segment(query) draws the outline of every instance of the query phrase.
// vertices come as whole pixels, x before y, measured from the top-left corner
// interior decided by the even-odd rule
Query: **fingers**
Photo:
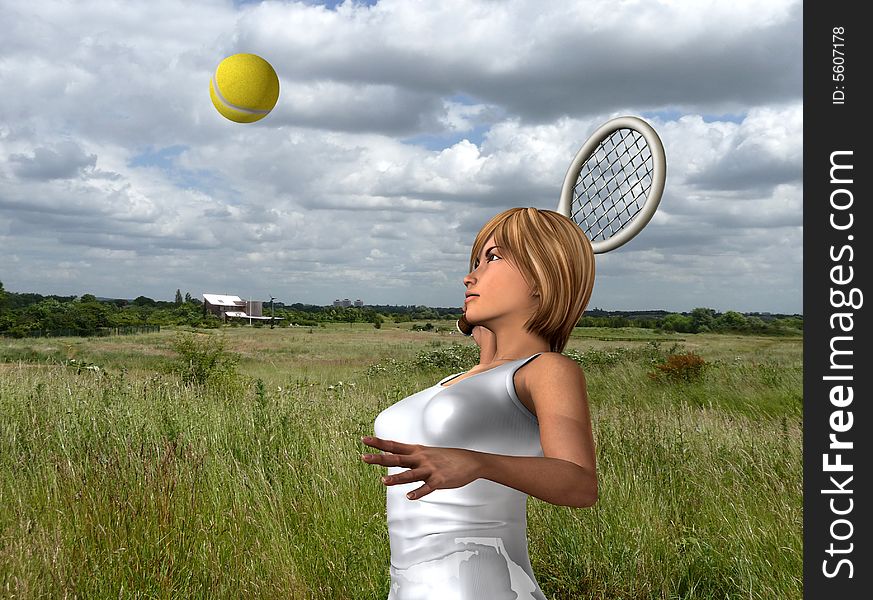
[[[361,441],[366,445],[383,450],[382,454],[361,454],[362,461],[372,464],[377,464],[394,467],[407,466],[413,466],[410,455],[419,447],[414,444],[406,444],[391,440],[387,440],[371,436],[361,437]]]
[[[398,454],[405,454],[413,451],[416,445],[412,444],[406,444],[391,440],[387,440],[372,436],[365,436],[360,439],[365,445],[369,446],[393,453]]]
[[[428,484],[424,484],[424,485],[413,491],[408,493],[407,496],[410,500],[419,499],[433,491],[433,490]]]
[[[361,438],[361,442],[369,446],[374,446],[374,448],[380,439],[373,436],[365,436]]]
[[[428,472],[422,469],[411,469],[394,475],[381,477],[381,480],[386,486],[403,484],[415,481],[423,481],[427,478]]]
[[[375,464],[392,467],[412,466],[411,461],[404,456],[390,453],[384,453],[382,454],[362,454],[361,457],[363,461],[371,464]]]
[[[409,470],[393,476],[383,476],[381,479],[383,484],[387,486],[408,483],[415,481],[422,481],[426,479],[427,473],[420,470]],[[435,490],[427,482],[424,485],[413,491],[406,494],[407,498],[411,500],[420,498]]]
[[[391,440],[385,440],[371,436],[365,436],[360,439],[365,444],[372,447],[381,449],[385,452],[378,454],[362,454],[361,457],[364,462],[390,467],[413,467],[417,466],[414,458],[408,455],[415,451],[419,446],[412,444],[405,444]],[[384,485],[395,485],[417,481],[425,481],[429,476],[429,471],[422,468],[410,468],[409,470],[390,476],[384,476],[380,479]],[[434,488],[426,483],[422,486],[406,495],[408,499],[418,499],[432,492]]]

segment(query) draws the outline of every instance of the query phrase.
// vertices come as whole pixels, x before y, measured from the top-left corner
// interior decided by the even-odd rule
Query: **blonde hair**
[[[544,338],[553,352],[562,352],[573,330],[585,309],[592,293],[595,276],[595,261],[590,242],[576,223],[557,212],[530,207],[509,209],[495,216],[486,223],[477,235],[471,252],[470,271],[488,239],[493,235],[497,244],[508,256],[509,261],[518,269],[533,292],[539,294],[539,307],[525,324],[525,329]]]

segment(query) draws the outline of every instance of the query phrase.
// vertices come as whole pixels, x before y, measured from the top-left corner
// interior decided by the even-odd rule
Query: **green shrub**
[[[365,371],[366,375],[371,377],[386,374],[397,376],[417,372],[435,370],[442,372],[451,371],[467,370],[479,363],[479,346],[469,345],[452,344],[448,346],[441,346],[422,351],[412,360],[399,360],[392,358],[385,359],[368,367]]]
[[[450,346],[442,347],[430,350],[425,350],[420,352],[414,361],[415,366],[419,368],[452,369],[450,370],[465,369],[470,369],[479,362],[479,350],[478,346],[472,345],[467,345],[451,344]]]
[[[212,335],[184,334],[177,335],[171,343],[171,347],[178,355],[177,359],[170,363],[170,371],[178,374],[188,383],[205,384],[213,380],[236,376],[236,367],[239,361],[239,355],[226,350],[224,338]]]
[[[641,363],[645,365],[652,365],[665,360],[670,355],[678,353],[681,348],[679,344],[673,343],[669,349],[663,350],[660,342],[650,341],[644,346],[632,348],[621,347],[610,349],[591,349],[581,352],[574,350],[565,350],[563,354],[574,360],[584,368],[597,367],[611,367],[623,362]]]

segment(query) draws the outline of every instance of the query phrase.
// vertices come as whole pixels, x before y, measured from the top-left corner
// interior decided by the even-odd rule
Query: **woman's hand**
[[[407,444],[369,436],[362,438],[362,442],[366,445],[383,450],[388,453],[362,455],[363,462],[391,467],[408,467],[409,470],[390,476],[382,476],[382,482],[386,485],[402,484],[422,480],[426,483],[406,496],[410,499],[418,499],[438,489],[451,489],[461,487],[479,478],[481,462],[480,453],[466,449],[434,447],[414,444]]]

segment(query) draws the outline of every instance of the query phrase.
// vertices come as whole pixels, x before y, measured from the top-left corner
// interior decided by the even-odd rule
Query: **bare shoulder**
[[[528,373],[531,377],[532,381],[555,379],[580,378],[584,379],[584,374],[580,365],[574,360],[560,353],[554,352],[546,352],[525,366],[529,368]]]
[[[583,370],[577,362],[561,353],[553,352],[546,352],[525,365],[516,372],[515,383],[519,398],[526,407],[536,414],[535,397],[576,396],[581,395],[586,396],[586,384]]]
[[[581,369],[578,362],[561,353],[555,352],[544,352],[536,361],[544,361],[554,366],[564,365],[562,368],[571,368]]]

